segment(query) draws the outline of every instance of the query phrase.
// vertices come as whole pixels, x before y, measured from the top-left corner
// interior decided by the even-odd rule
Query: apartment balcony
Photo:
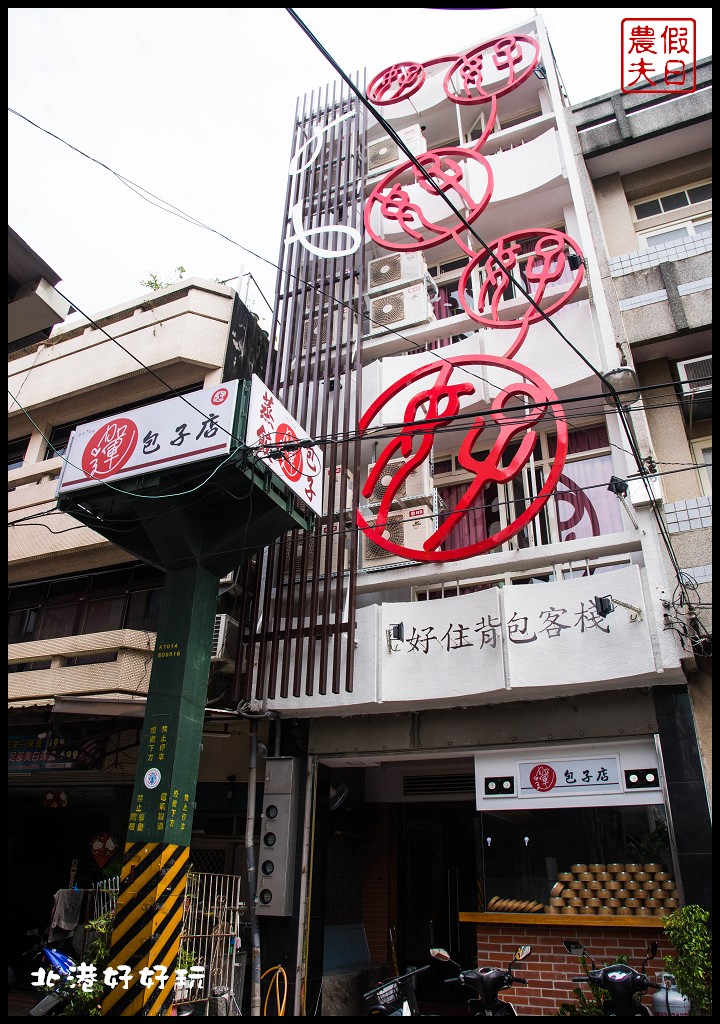
[[[109,697],[143,697],[147,693],[156,634],[137,630],[116,630],[106,632],[32,641],[8,645],[8,707],[50,703],[58,696],[79,696],[102,695]]]
[[[68,420],[79,418],[86,409],[89,415],[118,404],[128,393],[128,378],[146,377],[142,384],[149,396],[156,393],[157,381],[148,374],[145,367],[160,373],[168,384],[175,387],[184,386],[222,365],[228,340],[228,328],[232,307],[232,290],[221,285],[211,286],[196,279],[187,279],[156,294],[145,295],[131,304],[107,310],[95,319],[96,326],[84,320],[63,325],[40,347],[11,361],[9,365],[9,394],[22,396],[22,409],[30,410],[61,401],[68,402]],[[9,397],[9,417],[23,415],[19,406]],[[132,397],[142,399],[143,395],[136,390]]]
[[[681,333],[708,328],[712,323],[712,231],[642,251],[621,255],[610,260],[610,271],[615,287],[627,337],[631,344],[655,340]]]

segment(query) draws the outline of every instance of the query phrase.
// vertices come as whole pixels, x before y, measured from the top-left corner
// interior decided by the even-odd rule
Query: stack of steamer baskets
[[[663,865],[657,863],[639,864],[603,864],[573,864],[567,872],[558,872],[558,879],[551,890],[549,903],[544,908],[546,914],[618,916],[666,916],[679,905],[676,884],[672,876]]]

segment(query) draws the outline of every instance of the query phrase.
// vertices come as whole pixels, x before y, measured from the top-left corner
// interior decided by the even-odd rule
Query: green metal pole
[[[102,1008],[103,1016],[169,1015],[171,1008],[180,938],[209,671],[214,620],[217,604],[218,577],[200,566],[167,571],[149,688],[110,951],[109,966],[119,972],[115,985],[106,992]]]

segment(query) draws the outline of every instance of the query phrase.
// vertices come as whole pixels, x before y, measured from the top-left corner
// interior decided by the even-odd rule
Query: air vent
[[[405,518],[399,515],[397,516],[389,516],[385,527],[383,531],[383,536],[391,542],[400,546],[404,546],[405,536]],[[381,547],[370,537],[366,535],[364,546],[364,556],[366,561],[375,561],[380,559],[384,560],[388,558],[389,552],[385,549]],[[396,560],[399,556],[394,556]]]
[[[475,795],[475,777],[473,773],[464,773],[460,774],[403,776],[403,796],[462,794]]]
[[[432,484],[429,465],[427,461],[412,470],[402,481],[395,496],[394,501],[398,501],[403,508],[408,505],[423,504],[432,505]],[[377,481],[370,496],[365,495],[370,505],[378,505],[382,500],[386,490],[396,472],[403,469],[405,465],[405,460],[389,460],[384,472]],[[370,464],[368,474],[372,472],[375,464]]]
[[[699,392],[712,390],[712,355],[678,362],[677,368],[683,391],[687,394],[695,394]]]
[[[402,514],[392,514],[387,517],[387,521],[381,532],[384,539],[401,547],[421,551],[424,543],[435,530],[435,518],[423,505],[405,510]],[[404,558],[412,559],[412,553],[405,556],[391,552],[380,545],[366,532],[363,539],[363,563],[365,568],[373,568],[383,565],[396,564]],[[368,517],[366,521],[369,528],[374,527],[376,519]]]
[[[370,299],[369,322],[368,336],[385,333],[388,328],[395,330],[421,325],[436,320],[426,285],[422,282],[396,292],[392,292]]]
[[[370,261],[368,268],[368,294],[374,295],[390,290],[396,290],[403,286],[423,281],[428,270],[422,253],[411,253],[397,252]]]
[[[379,173],[389,170],[395,165],[407,161],[408,157],[396,142],[389,136],[385,136],[369,144],[367,154],[367,171],[369,176],[374,176]],[[414,156],[418,156],[426,150],[426,143],[419,124],[412,124],[396,133]]]

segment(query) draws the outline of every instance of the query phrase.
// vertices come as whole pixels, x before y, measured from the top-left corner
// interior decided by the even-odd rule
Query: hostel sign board
[[[179,396],[93,421],[75,428],[71,436],[59,481],[57,495],[67,495],[103,482],[111,483],[148,472],[152,472],[229,454],[239,443],[233,432],[239,381],[230,381],[184,396]]]
[[[246,435],[246,443],[268,466],[275,475],[318,515],[322,515],[323,454],[321,450],[263,382],[254,374],[252,379]]]

